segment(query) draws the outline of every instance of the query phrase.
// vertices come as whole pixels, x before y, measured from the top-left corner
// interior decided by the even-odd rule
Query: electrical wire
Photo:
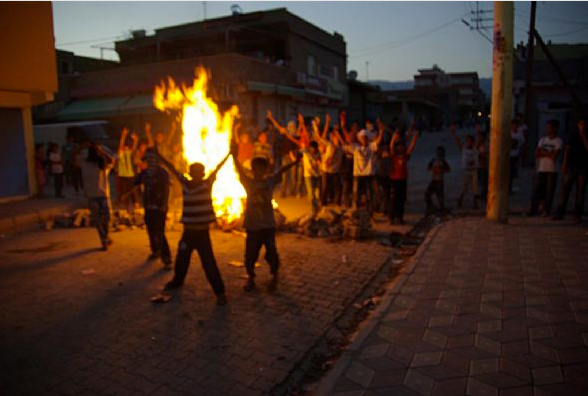
[[[108,42],[112,42],[112,40],[119,39],[122,39],[126,37],[124,36],[120,35],[118,36],[114,36],[102,38],[94,39],[90,39],[81,41],[64,43],[59,43],[55,45],[58,46],[71,46],[85,44],[99,42],[107,42],[108,39],[109,41]]]
[[[588,29],[588,25],[571,31],[561,33],[551,34],[545,34],[545,36],[550,38],[553,37],[557,37],[569,35]]]
[[[465,16],[469,14],[469,12],[458,17],[433,28],[402,39],[387,43],[372,47],[366,48],[350,53],[349,58],[359,58],[375,54],[389,50],[404,45],[408,44],[419,39],[427,36],[440,30],[461,20]]]

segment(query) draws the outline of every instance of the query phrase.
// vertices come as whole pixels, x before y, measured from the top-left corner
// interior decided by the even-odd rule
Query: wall
[[[0,200],[7,197],[22,196],[27,196],[29,192],[29,184],[27,173],[27,165],[24,132],[23,117],[21,109],[15,108],[0,108],[0,147],[2,147],[2,155],[0,155],[0,180],[2,180],[2,188],[0,188]]]
[[[4,60],[0,64],[0,90],[33,92],[44,91],[57,92],[57,80],[51,2],[0,2],[0,59]]]

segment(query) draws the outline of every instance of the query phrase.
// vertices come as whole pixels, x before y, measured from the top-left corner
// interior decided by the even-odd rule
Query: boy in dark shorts
[[[445,158],[445,147],[441,146],[438,146],[435,151],[435,157],[428,163],[428,170],[432,173],[432,178],[425,192],[426,208],[426,212],[430,214],[435,212],[435,208],[432,200],[432,196],[435,195],[439,204],[439,210],[442,214],[445,210],[444,205],[444,174],[450,172],[450,167]]]
[[[223,305],[227,303],[224,284],[216,263],[209,234],[209,225],[217,220],[212,204],[211,191],[217,174],[228,158],[229,154],[222,160],[208,177],[204,179],[205,167],[200,163],[194,163],[190,165],[189,172],[191,179],[186,178],[183,173],[175,169],[172,164],[162,157],[158,152],[154,151],[161,161],[178,179],[182,185],[183,193],[183,203],[182,222],[185,227],[180,241],[176,258],[173,279],[166,284],[164,289],[169,290],[181,287],[184,282],[190,263],[192,251],[197,250],[208,281],[211,285],[216,296],[218,305]]]
[[[147,169],[140,172],[135,179],[134,186],[143,184],[143,204],[145,212],[145,222],[150,242],[151,254],[148,258],[150,260],[161,258],[164,264],[166,269],[171,269],[171,256],[168,242],[165,236],[165,224],[168,207],[168,201],[170,186],[169,174],[159,164],[159,159],[152,149],[148,149],[145,154],[144,158],[147,163]]]
[[[265,245],[265,259],[269,263],[272,276],[272,280],[268,287],[268,291],[275,291],[278,284],[278,271],[280,263],[275,240],[275,223],[272,199],[274,187],[280,182],[282,174],[298,163],[300,157],[289,164],[282,167],[273,174],[269,174],[270,169],[268,160],[264,157],[254,157],[251,162],[252,176],[247,175],[246,171],[238,161],[234,161],[242,184],[247,193],[247,203],[244,215],[244,227],[246,231],[245,266],[249,278],[244,287],[244,291],[252,291],[255,287],[255,274],[254,269],[261,247]],[[233,158],[237,158],[237,151],[234,145],[233,150]]]

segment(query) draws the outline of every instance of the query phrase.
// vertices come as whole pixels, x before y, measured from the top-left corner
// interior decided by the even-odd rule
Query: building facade
[[[550,119],[557,119],[560,123],[560,135],[566,140],[571,130],[575,128],[579,115],[573,103],[572,96],[558,76],[554,68],[540,47],[536,47],[534,51],[533,73],[528,127],[527,143],[525,147],[525,162],[531,165],[534,161],[534,150],[538,141],[545,133],[545,124]],[[558,65],[582,103],[585,111],[588,107],[588,44],[554,44],[548,43],[547,46],[555,59]],[[519,45],[515,50],[513,78],[513,114],[520,113],[525,114],[525,98],[527,94],[525,89],[526,77],[526,49],[525,45]]]
[[[37,192],[34,162],[34,147],[32,115],[32,107],[52,100],[57,88],[57,79],[54,43],[52,7],[50,2],[0,2],[0,91],[0,177],[2,184],[0,191],[0,201],[28,198]]]
[[[308,115],[330,113],[334,116],[347,98],[346,71],[346,43],[340,34],[326,32],[282,8],[273,10],[245,14],[235,13],[231,16],[158,29],[151,36],[142,31],[134,31],[131,38],[114,43],[121,63],[115,67],[85,72],[77,76],[69,92],[69,103],[56,114],[58,120],[108,119],[116,130],[124,125],[138,129],[148,120],[164,131],[170,124],[169,115],[157,112],[152,105],[152,96],[155,86],[169,77],[180,83],[191,84],[196,66],[204,66],[211,71],[209,94],[223,109],[237,103],[243,116],[263,127],[266,110],[270,108],[278,119],[284,122],[294,118],[298,112]]]

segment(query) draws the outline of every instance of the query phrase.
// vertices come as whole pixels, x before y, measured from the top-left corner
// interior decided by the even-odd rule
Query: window
[[[317,75],[316,74],[316,60],[314,56],[310,55],[309,55],[307,59],[307,71],[308,75],[313,76]]]

